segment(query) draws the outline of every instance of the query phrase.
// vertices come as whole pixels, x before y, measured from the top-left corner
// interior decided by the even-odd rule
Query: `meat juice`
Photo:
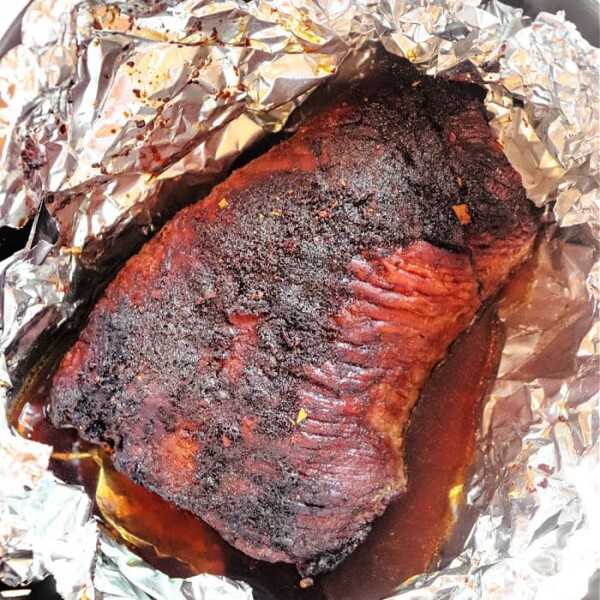
[[[448,359],[435,370],[425,387],[406,434],[406,447],[409,481],[407,494],[390,505],[384,515],[376,520],[369,538],[332,573],[316,579],[312,588],[302,589],[299,585],[300,579],[293,565],[274,565],[251,559],[224,542],[214,530],[189,513],[181,511],[155,494],[136,484],[113,468],[107,451],[80,440],[74,430],[54,428],[47,418],[50,373],[56,366],[48,363],[40,368],[23,391],[21,400],[13,414],[13,426],[23,437],[54,446],[51,468],[62,480],[82,486],[95,501],[95,511],[110,532],[150,563],[173,576],[186,577],[201,571],[240,578],[261,585],[279,599],[296,598],[359,599],[382,597],[409,577],[428,569],[437,556],[459,508],[463,476],[472,456],[479,404],[497,364],[500,332],[493,309],[489,308],[454,346]]]
[[[174,577],[186,577],[202,572],[224,575],[250,582],[276,600],[367,600],[385,597],[406,579],[436,566],[440,553],[461,513],[463,502],[462,486],[473,456],[481,403],[496,373],[502,346],[502,328],[497,317],[497,305],[491,305],[482,311],[472,327],[454,343],[446,360],[434,370],[423,390],[406,433],[405,447],[409,478],[407,493],[389,506],[384,515],[376,520],[366,542],[360,546],[333,572],[315,579],[310,587],[303,587],[295,567],[283,563],[271,564],[250,558],[226,543],[218,533],[190,513],[178,509],[157,495],[134,483],[111,466],[109,450],[95,447],[79,438],[73,429],[56,429],[47,418],[51,377],[63,354],[48,358],[30,377],[14,404],[10,419],[14,428],[21,436],[54,446],[50,467],[57,476],[69,483],[81,485],[94,501],[94,510],[105,530],[149,563]],[[513,279],[504,292],[501,303],[506,306],[522,301],[531,282],[531,260]]]

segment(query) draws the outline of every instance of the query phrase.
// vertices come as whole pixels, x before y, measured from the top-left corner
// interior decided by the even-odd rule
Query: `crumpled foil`
[[[459,555],[445,557],[443,569],[410,579],[392,597],[402,599],[584,598],[600,562],[596,534],[599,526],[597,357],[600,333],[594,312],[600,289],[596,250],[599,155],[597,53],[562,16],[542,13],[531,23],[520,11],[493,1],[482,6],[480,0],[254,0],[166,0],[158,3],[109,0],[35,0],[23,19],[22,44],[0,59],[0,224],[18,228],[34,220],[28,247],[0,263],[0,403],[8,405],[14,374],[42,335],[68,320],[89,292],[78,283],[80,269],[98,266],[120,236],[132,228],[148,234],[173,187],[212,185],[242,152],[267,133],[280,131],[291,113],[322,82],[335,74],[343,60],[365,56],[368,42],[381,41],[388,51],[407,57],[428,74],[479,78],[487,85],[491,123],[535,204],[550,206],[555,224],[544,233],[527,302],[500,308],[508,330],[499,375],[484,409],[473,473],[465,485],[470,532]],[[53,574],[64,598],[252,598],[248,585],[205,574],[182,581],[166,577],[102,534],[89,518],[92,505],[81,489],[63,483],[47,470],[51,448],[14,436],[2,410],[0,426],[0,579],[10,584],[25,583]],[[52,220],[60,233],[52,235]]]
[[[233,581],[224,577],[202,574],[185,579],[171,578],[154,569],[105,534],[100,534],[94,586],[96,595],[100,600],[161,600],[181,598],[187,600],[216,600],[223,598],[230,600],[253,600],[253,589],[246,583]]]

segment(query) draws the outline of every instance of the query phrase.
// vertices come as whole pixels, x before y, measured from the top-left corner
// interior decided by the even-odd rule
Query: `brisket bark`
[[[134,480],[204,519],[235,547],[260,560],[295,562],[305,575],[331,570],[366,537],[373,519],[407,487],[403,453],[404,430],[423,383],[453,341],[469,325],[480,306],[530,253],[537,228],[537,215],[486,122],[480,88],[470,84],[437,80],[419,74],[405,61],[385,57],[369,75],[288,139],[231,175],[205,199],[183,210],[123,268],[95,307],[79,339],[65,357],[52,383],[52,418],[57,425],[76,427],[84,439],[112,446],[114,465]]]

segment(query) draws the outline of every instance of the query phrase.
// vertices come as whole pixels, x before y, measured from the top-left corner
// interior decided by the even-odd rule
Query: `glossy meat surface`
[[[258,559],[296,563],[305,575],[331,570],[366,537],[373,519],[406,487],[402,435],[423,382],[457,336],[468,327],[479,307],[529,254],[537,227],[536,214],[485,121],[480,90],[473,85],[438,81],[420,75],[405,61],[387,58],[375,65],[374,72],[287,140],[234,173],[205,199],[183,210],[123,268],[94,309],[78,341],[66,355],[52,383],[53,420],[57,425],[77,427],[84,439],[113,446],[115,466],[136,481],[204,519],[236,547]]]

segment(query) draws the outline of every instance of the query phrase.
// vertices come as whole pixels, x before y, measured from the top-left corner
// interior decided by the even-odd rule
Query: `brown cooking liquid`
[[[384,515],[376,520],[369,538],[333,572],[316,579],[312,587],[302,590],[299,577],[293,565],[271,564],[251,559],[222,540],[218,533],[187,512],[179,510],[158,496],[135,484],[112,468],[108,454],[80,440],[73,430],[56,430],[46,418],[51,375],[59,362],[60,355],[48,360],[30,378],[12,415],[14,428],[25,437],[55,446],[50,468],[65,481],[82,485],[95,500],[95,508],[110,532],[148,562],[172,576],[185,577],[201,572],[220,574],[248,581],[268,591],[279,600],[311,599],[320,600],[369,600],[383,597],[408,578],[435,566],[440,551],[462,506],[462,483],[472,458],[481,401],[495,375],[500,353],[502,337],[495,306],[489,306],[469,330],[454,344],[447,360],[437,367],[424,388],[406,434],[406,459],[409,477],[408,492],[389,507]],[[530,270],[525,268],[510,286],[505,298],[511,298],[511,289],[516,288],[519,298],[528,283]]]

